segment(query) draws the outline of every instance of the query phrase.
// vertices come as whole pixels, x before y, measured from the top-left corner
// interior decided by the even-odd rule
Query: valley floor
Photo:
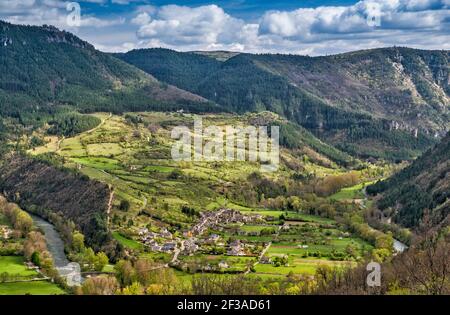
[[[171,159],[170,150],[173,140],[169,137],[172,126],[192,124],[193,115],[150,112],[120,116],[103,113],[94,114],[103,121],[98,127],[71,138],[61,138],[49,137],[46,145],[30,150],[31,154],[53,153],[63,158],[64,166],[76,169],[89,177],[109,184],[114,190],[114,199],[109,219],[112,236],[135,256],[149,258],[165,267],[171,266],[177,269],[177,276],[190,278],[197,272],[220,273],[245,273],[250,277],[273,278],[297,275],[313,275],[318,267],[323,265],[349,267],[353,266],[373,249],[373,245],[348,232],[342,223],[330,218],[305,213],[300,210],[275,210],[247,205],[252,195],[244,190],[242,196],[236,195],[239,185],[248,181],[249,176],[259,171],[259,162],[178,162]],[[326,158],[311,159],[302,151],[282,150],[282,160],[302,161],[298,166],[306,174],[311,174],[320,179],[330,175],[339,176],[349,171],[330,162],[323,163]],[[365,182],[341,190],[328,198],[336,201],[351,202],[365,198],[362,189],[384,173],[381,168],[369,165],[366,170],[355,173],[362,177],[364,171],[373,177]],[[235,124],[243,122],[243,118],[230,115],[211,115],[203,117],[204,124]],[[284,165],[276,172],[265,175],[272,181],[292,177],[294,171]]]

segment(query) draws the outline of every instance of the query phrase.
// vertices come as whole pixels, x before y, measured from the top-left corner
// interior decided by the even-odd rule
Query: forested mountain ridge
[[[399,128],[413,131],[417,129],[431,134],[438,133],[445,135],[449,117],[450,95],[449,59],[450,55],[449,51],[429,51],[398,47],[392,47],[354,52],[322,57],[306,57],[290,55],[261,55],[255,57],[260,66],[287,78],[292,84],[324,99],[328,104],[349,110],[365,112],[373,116],[393,120],[392,128]]]
[[[237,112],[269,110],[277,113],[305,127],[328,142],[350,153],[364,157],[371,156],[389,158],[410,158],[418,155],[435,141],[435,132],[440,133],[447,128],[448,116],[448,100],[446,92],[435,97],[430,116],[426,114],[425,106],[421,105],[418,117],[428,117],[433,123],[417,126],[412,126],[397,112],[396,101],[386,104],[392,111],[392,115],[383,115],[383,110],[376,110],[377,106],[366,106],[366,100],[355,96],[358,92],[358,82],[347,88],[343,82],[346,78],[335,78],[338,72],[327,59],[322,63],[320,58],[344,58],[338,56],[313,58],[302,56],[240,54],[227,58],[218,59],[197,53],[184,53],[163,49],[140,49],[116,56],[151,74],[160,80],[193,92]],[[323,90],[309,88],[312,84],[295,83],[293,79],[298,72],[297,67],[314,75],[317,83],[332,81],[334,85],[334,91],[340,92],[336,94],[325,85]],[[341,83],[352,98],[341,96]],[[390,99],[381,89],[377,92],[380,98]],[[343,105],[326,96],[330,93],[345,104]],[[383,75],[376,79],[383,81]]]
[[[393,218],[395,222],[408,227],[417,227],[424,216],[426,209],[433,224],[437,225],[443,222],[448,225],[450,222],[450,204],[449,200],[450,192],[450,132],[441,142],[426,152],[409,166],[402,170],[398,173],[384,181],[381,181],[367,188],[368,194],[376,194],[381,193],[381,197],[377,203],[378,208],[383,212],[383,217]]]
[[[77,111],[104,111],[143,110],[165,105],[172,108],[203,106],[207,104],[203,98],[175,87],[161,83],[150,75],[110,55],[98,51],[90,44],[67,32],[59,30],[52,26],[29,26],[15,25],[0,21],[0,70],[2,74],[0,82],[0,114],[10,116],[21,117],[31,112],[54,109],[54,105],[64,104],[73,106]]]

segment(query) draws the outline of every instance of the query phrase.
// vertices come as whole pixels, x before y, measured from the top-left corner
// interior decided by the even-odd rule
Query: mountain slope
[[[269,110],[277,113],[305,127],[328,142],[350,153],[364,157],[371,156],[397,159],[412,158],[435,142],[432,136],[425,132],[415,133],[412,129],[392,127],[393,121],[373,111],[336,104],[323,97],[326,93],[304,88],[296,83],[284,72],[274,70],[277,64],[289,62],[285,68],[289,69],[293,59],[305,67],[315,58],[296,56],[239,54],[228,59],[224,62],[211,58],[206,63],[207,57],[193,53],[182,53],[159,49],[136,50],[120,55],[119,58],[131,63],[161,80],[171,84],[180,84],[184,88],[237,112]],[[325,80],[330,74],[324,72],[317,80]],[[442,115],[434,115],[440,118],[435,124],[442,124]]]
[[[30,158],[20,154],[13,154],[5,157],[0,161],[0,188],[7,198],[16,202],[28,211],[48,219],[57,214],[61,215],[65,220],[69,219],[73,221],[86,237],[87,242],[92,246],[99,248],[110,240],[107,224],[108,201],[110,196],[110,190],[107,185],[70,171],[53,166],[48,162]]]
[[[450,132],[441,142],[426,152],[409,166],[404,169],[387,180],[379,182],[367,188],[367,192],[371,194],[382,193],[381,197],[377,204],[379,209],[385,212],[385,216],[393,217],[395,221],[405,226],[414,227],[418,225],[423,216],[426,208],[430,211],[430,216],[434,224],[438,224],[444,221],[448,224],[450,223],[450,204],[449,200],[450,194]]]
[[[19,26],[0,21],[0,71],[2,75],[0,82],[0,114],[16,116],[21,115],[25,111],[34,111],[44,108],[50,108],[57,104],[64,104],[73,105],[76,109],[84,111],[93,111],[97,110],[112,111],[132,110],[154,108],[166,104],[178,108],[180,104],[194,107],[193,105],[205,106],[206,102],[203,98],[175,87],[160,83],[153,77],[132,66],[107,54],[95,50],[93,46],[68,32],[61,31],[51,26],[38,27],[34,26]]]
[[[320,97],[329,104],[348,110],[364,112],[377,117],[393,120],[393,128],[403,128],[412,131],[416,129],[433,134],[438,131],[443,136],[449,120],[450,90],[448,69],[450,56],[449,51],[428,51],[394,47],[388,48],[360,51],[332,56],[310,58],[310,57],[278,55],[264,55],[255,57],[260,66],[265,68],[274,73],[287,78],[291,84]]]

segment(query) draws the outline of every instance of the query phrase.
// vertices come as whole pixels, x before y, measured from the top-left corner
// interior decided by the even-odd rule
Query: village
[[[208,232],[212,230],[217,231],[223,231],[227,225],[232,224],[242,225],[247,224],[262,224],[265,222],[263,216],[258,214],[245,215],[236,210],[223,208],[217,211],[201,212],[199,221],[189,230],[183,232],[183,239],[175,236],[164,227],[158,232],[154,232],[150,231],[146,228],[140,228],[139,233],[140,241],[152,251],[158,252],[173,253],[176,258],[179,253],[183,255],[192,255],[200,251],[206,247],[214,246],[216,248],[222,248],[227,255],[232,256],[245,256],[252,245],[239,240],[234,240],[228,243],[218,234]],[[171,260],[176,262],[176,259]]]

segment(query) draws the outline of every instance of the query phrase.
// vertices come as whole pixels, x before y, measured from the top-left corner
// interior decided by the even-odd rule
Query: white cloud
[[[66,4],[72,1],[58,0],[1,0],[0,5],[0,19],[4,19],[12,23],[19,24],[42,25],[44,24],[53,25],[62,29],[76,32],[76,29],[67,24],[67,17],[70,12],[66,10]],[[122,17],[110,18],[99,18],[89,14],[83,14],[83,6],[81,9],[81,24],[79,28],[83,28],[87,27],[94,28],[102,28],[111,26],[124,24],[126,19]],[[109,0],[85,0],[81,2],[102,3]]]
[[[289,11],[267,11],[251,22],[230,15],[217,5],[207,5],[195,7],[168,5],[159,7],[151,5],[133,6],[133,10],[121,16],[106,13],[110,6],[121,4],[142,3],[150,3],[142,0],[90,0],[80,1],[82,9],[81,26],[77,28],[71,28],[66,25],[67,12],[65,6],[68,0],[0,0],[0,18],[19,24],[50,24],[71,31],[94,44],[98,48],[109,51],[122,51],[133,48],[152,47],[165,47],[180,50],[231,50],[253,52],[283,52],[308,54],[312,55],[341,52],[362,48],[366,48],[401,45],[419,48],[448,49],[450,41],[450,0],[362,0],[350,6],[325,6],[314,8],[305,8]],[[101,17],[84,11],[83,2],[99,3],[98,8],[106,8]],[[367,21],[379,21],[379,25],[375,26]]]
[[[158,9],[153,19],[139,28],[138,35],[141,38],[155,39],[156,38],[168,44],[175,44],[179,43],[190,44],[203,44],[208,45],[230,40],[230,35],[235,31],[239,31],[239,27],[243,25],[243,22],[230,16],[223,11],[223,9],[215,5],[211,5],[192,8],[184,6],[168,5]],[[144,17],[142,13],[135,18]]]
[[[304,8],[292,11],[269,11],[264,14],[254,23],[250,24],[240,19],[232,17],[216,5],[193,7],[171,5],[139,11],[133,20],[138,26],[137,35],[140,40],[146,42],[149,47],[160,46],[182,50],[201,49],[211,50],[216,49],[233,49],[252,52],[290,52],[307,51],[315,55],[326,50],[336,52],[351,50],[362,45],[369,47],[392,45],[399,43],[418,46],[425,40],[421,37],[426,33],[441,39],[449,39],[448,21],[449,11],[448,5],[450,0],[363,0],[351,6],[325,6],[314,8]],[[423,48],[440,48],[445,42],[436,42],[433,46]],[[372,24],[376,20],[380,24]]]
[[[164,47],[185,50],[195,50],[199,49],[216,50],[223,49],[241,51],[249,50],[258,40],[258,24],[246,24],[243,20],[235,18],[223,11],[223,9],[216,5],[209,5],[192,8],[185,6],[169,5],[158,8],[152,7],[147,11],[141,9],[140,13],[132,21],[140,25],[136,35],[150,47]],[[146,23],[139,23],[146,19],[150,20]]]
[[[275,35],[286,37],[307,38],[319,34],[358,33],[371,32],[377,29],[367,21],[371,18],[379,18],[379,23],[378,28],[382,29],[386,28],[390,29],[437,28],[441,26],[444,20],[450,13],[447,8],[446,0],[383,0],[379,1],[367,0],[356,3],[355,5],[343,7],[320,7],[313,9],[300,9],[288,12],[278,11],[272,12],[268,12],[262,17],[260,30],[262,34]]]
[[[151,19],[150,15],[146,12],[141,12],[135,17],[131,20],[131,23],[138,25],[144,25],[150,23]]]

